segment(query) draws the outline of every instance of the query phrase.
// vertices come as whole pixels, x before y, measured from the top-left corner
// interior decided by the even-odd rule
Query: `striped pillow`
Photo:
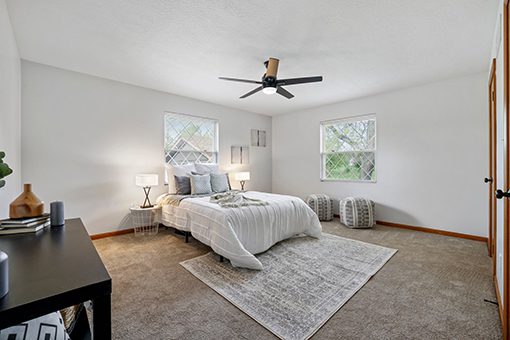
[[[192,175],[190,176],[191,188],[191,193],[192,195],[203,194],[208,194],[212,193],[211,182],[209,173],[205,175]]]

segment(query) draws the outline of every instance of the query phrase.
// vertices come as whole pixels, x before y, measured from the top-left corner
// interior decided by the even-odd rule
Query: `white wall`
[[[0,218],[8,217],[8,204],[21,193],[21,171],[20,166],[21,162],[20,149],[20,60],[5,1],[0,0],[0,151],[6,151],[6,157],[3,162],[7,162],[14,172],[6,178],[6,185],[0,189]]]
[[[375,200],[377,204],[376,213],[379,220],[483,236],[487,236],[487,188],[482,180],[487,174],[488,160],[487,77],[486,72],[456,79],[452,79],[398,91],[279,116],[273,117],[273,191],[305,197],[309,193],[325,193],[335,197],[362,196]],[[377,183],[320,182],[319,126],[320,121],[371,113],[377,114]]]
[[[271,191],[271,118],[183,97],[29,62],[22,60],[22,153],[23,181],[33,183],[33,191],[47,203],[53,200],[64,200],[67,217],[82,217],[89,233],[96,234],[127,226],[122,222],[132,202],[140,204],[143,199],[143,191],[134,185],[135,173],[159,173],[161,183],[163,176],[163,115],[165,111],[184,113],[219,119],[220,151],[220,166],[229,171],[250,170],[252,179],[247,185],[248,189]],[[250,147],[250,165],[238,168],[230,165],[230,145],[249,145],[251,128],[267,130],[269,145],[264,148]],[[154,189],[151,198],[155,199],[166,188],[162,185]]]

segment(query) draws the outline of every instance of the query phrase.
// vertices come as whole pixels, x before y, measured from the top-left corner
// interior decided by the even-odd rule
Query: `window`
[[[164,120],[164,142],[165,160],[167,164],[179,165],[197,162],[198,163],[217,163],[218,159],[218,121],[216,120],[182,114],[166,113]]]
[[[374,182],[376,178],[376,119],[375,115],[364,116],[321,122],[321,180],[334,180],[365,181]]]

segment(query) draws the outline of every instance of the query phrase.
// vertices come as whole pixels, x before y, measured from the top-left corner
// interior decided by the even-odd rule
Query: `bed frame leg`
[[[190,232],[185,232],[185,243],[189,243],[189,238]]]
[[[224,262],[224,257],[220,255],[219,261],[222,262]]]

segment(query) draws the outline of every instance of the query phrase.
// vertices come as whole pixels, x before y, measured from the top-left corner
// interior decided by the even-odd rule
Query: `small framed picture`
[[[231,164],[249,164],[249,147],[247,146],[231,146]]]
[[[266,131],[264,130],[251,129],[251,146],[266,147]]]

